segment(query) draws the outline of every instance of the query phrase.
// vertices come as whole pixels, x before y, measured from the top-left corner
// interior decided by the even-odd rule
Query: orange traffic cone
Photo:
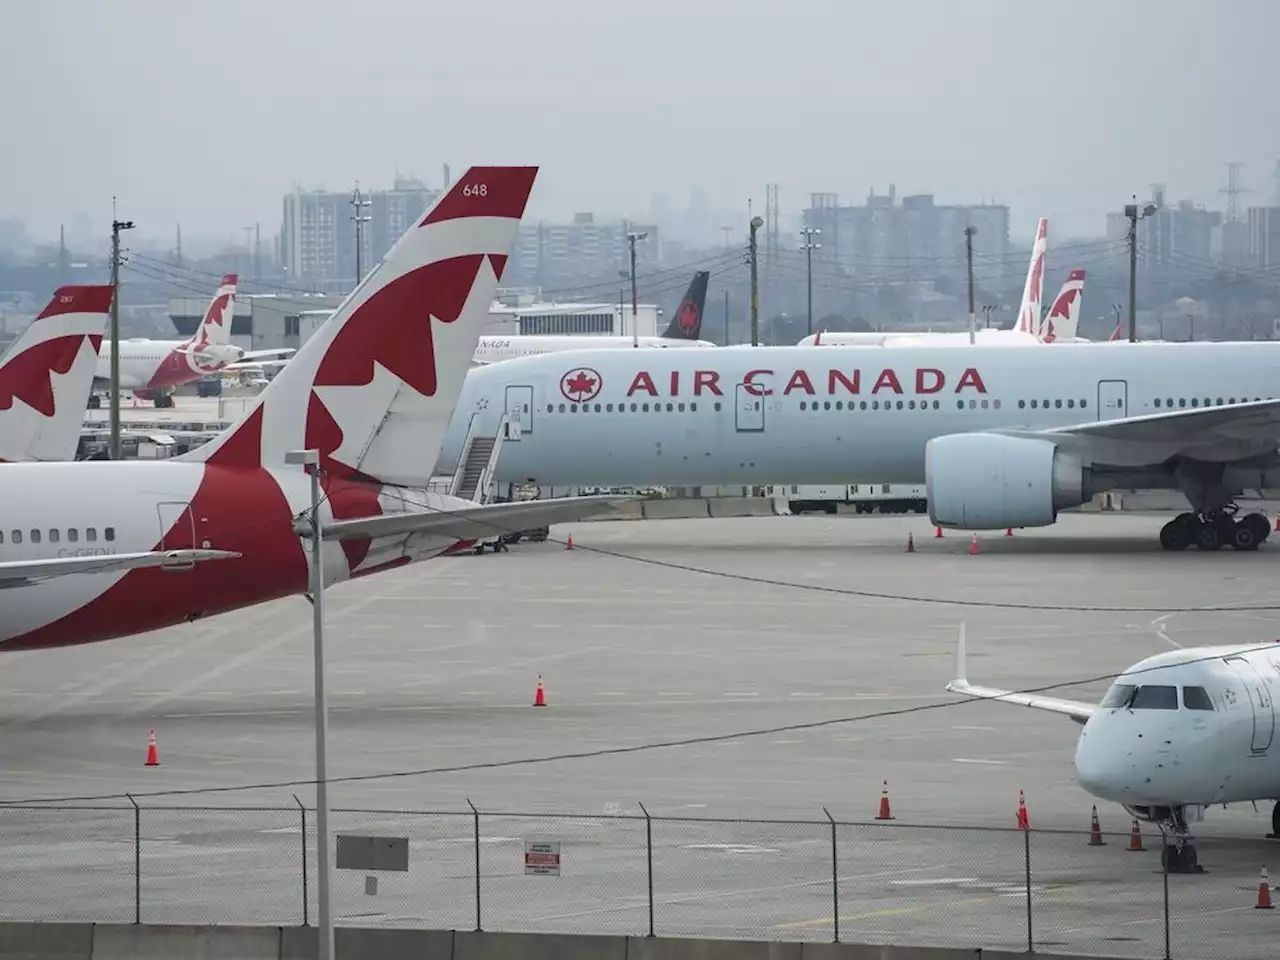
[[[935,526],[935,538],[943,538],[943,532],[941,526]],[[1280,524],[1280,519],[1278,519],[1278,524]],[[1277,528],[1280,529],[1280,527]]]
[[[1005,529],[1004,537],[1013,537],[1013,532],[1011,527]]]
[[[1142,852],[1144,849],[1139,823],[1136,819],[1132,821],[1132,826],[1129,845],[1127,849],[1130,852]]]
[[[979,553],[978,542],[976,534],[975,532],[972,536],[969,551],[968,551],[970,555],[976,555]]]
[[[888,795],[887,784],[887,780],[883,782],[882,793],[879,804],[879,809],[876,820],[891,820],[895,818],[891,815],[890,801]]]
[[[1270,895],[1271,891],[1267,869],[1264,863],[1261,869],[1258,891],[1258,897],[1255,906],[1256,909],[1273,909],[1273,906]]]
[[[1026,806],[1024,792],[1020,788],[1019,793],[1019,803],[1017,813],[1017,825],[1019,830],[1029,830],[1029,814]]]
[[[573,540],[571,532],[567,538],[565,549],[568,550],[573,550]]]
[[[910,553],[914,553],[915,551],[912,532],[909,532],[907,545],[906,552]]]
[[[1092,807],[1090,835],[1089,846],[1100,846],[1105,845],[1102,835],[1096,805]]]
[[[540,674],[537,681],[537,685],[533,707],[543,707],[547,705],[544,692],[543,681]]]
[[[160,766],[156,736],[154,730],[151,730],[149,734],[145,765],[149,767]]]

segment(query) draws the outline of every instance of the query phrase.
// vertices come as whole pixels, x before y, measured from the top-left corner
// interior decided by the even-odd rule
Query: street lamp
[[[300,465],[310,476],[310,518],[306,525],[299,525],[298,532],[310,534],[312,545],[310,597],[313,607],[314,695],[316,751],[315,758],[316,774],[319,940],[318,960],[334,960],[334,933],[330,894],[330,865],[329,804],[327,786],[327,706],[325,688],[325,665],[323,651],[323,541],[320,516],[321,491],[319,450],[314,449],[285,452],[285,463],[291,465]]]
[[[813,331],[812,264],[812,252],[816,249],[821,249],[821,244],[813,242],[812,238],[821,234],[821,229],[805,227],[799,230],[805,241],[801,246],[806,255],[807,303],[808,334],[812,337]]]
[[[1136,269],[1137,227],[1138,221],[1154,215],[1158,209],[1155,204],[1147,204],[1141,207],[1135,203],[1124,206],[1124,215],[1130,222],[1128,235],[1129,253],[1129,342],[1136,342]]]

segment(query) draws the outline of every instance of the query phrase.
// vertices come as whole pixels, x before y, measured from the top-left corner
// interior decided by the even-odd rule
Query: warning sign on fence
[[[526,875],[541,875],[560,876],[561,846],[560,842],[538,841],[526,841],[524,859]]]

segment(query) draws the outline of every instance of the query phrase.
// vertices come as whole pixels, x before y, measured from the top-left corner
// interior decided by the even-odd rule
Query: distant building
[[[1249,255],[1251,263],[1256,267],[1269,268],[1280,266],[1280,206],[1254,207],[1248,210]]]
[[[812,194],[810,207],[803,212],[805,226],[821,230],[819,256],[863,277],[876,275],[901,279],[942,276],[963,277],[967,271],[964,228],[972,225],[977,231],[974,237],[975,274],[980,283],[1000,284],[1009,268],[1009,208],[1003,205],[938,205],[931,194],[904,196],[899,204],[892,184],[887,195],[869,194],[865,204],[840,206],[836,194]]]
[[[566,278],[611,276],[630,269],[628,235],[631,231],[648,235],[636,245],[637,266],[661,262],[661,241],[658,227],[624,220],[597,221],[592,213],[578,213],[571,223],[523,223],[519,229],[504,282],[541,286],[553,285]]]
[[[353,220],[352,192],[299,191],[283,197],[283,213],[280,237],[280,257],[285,276],[294,281],[343,281],[354,284],[356,279],[356,226]],[[362,205],[360,215],[371,218],[362,228],[360,259],[365,272],[383,257],[393,244],[439,195],[439,191],[430,189],[416,179],[397,178],[392,189],[361,194],[368,205]]]

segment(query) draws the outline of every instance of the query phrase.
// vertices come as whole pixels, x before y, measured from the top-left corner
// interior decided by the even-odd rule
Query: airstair
[[[477,417],[472,416],[463,445],[463,451],[449,491],[453,496],[481,503],[489,502],[492,495],[493,478],[501,451],[502,443],[508,432],[508,417],[504,413],[494,437],[479,436],[475,431]]]

